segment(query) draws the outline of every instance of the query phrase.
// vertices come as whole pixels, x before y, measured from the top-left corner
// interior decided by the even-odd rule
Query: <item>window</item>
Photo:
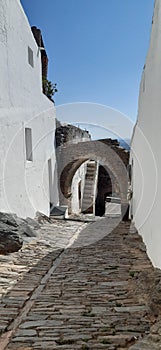
[[[34,63],[33,52],[31,48],[29,46],[28,48],[28,61],[31,66],[34,67]]]
[[[26,160],[31,161],[33,161],[32,146],[32,132],[31,128],[25,128],[25,138],[26,154]]]

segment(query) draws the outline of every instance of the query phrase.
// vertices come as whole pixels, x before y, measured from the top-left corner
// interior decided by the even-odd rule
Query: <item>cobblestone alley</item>
[[[143,350],[161,349],[160,335],[161,331],[159,302],[156,287],[160,280],[160,271],[153,268],[146,254],[146,250],[141,238],[129,222],[117,223],[116,219],[104,218],[88,225],[81,222],[67,221],[56,221],[44,224],[39,231],[39,237],[29,241],[19,252],[0,257],[0,282],[1,298],[0,311],[1,315],[0,328],[1,333],[0,344],[0,350],[47,350],[64,349],[68,350],[77,349],[84,350],[103,349],[114,350],[118,349]]]

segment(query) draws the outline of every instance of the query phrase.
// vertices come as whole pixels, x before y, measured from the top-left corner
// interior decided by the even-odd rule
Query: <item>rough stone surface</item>
[[[80,142],[74,145],[66,144],[63,146],[57,148],[58,175],[60,182],[59,195],[60,193],[60,205],[68,205],[69,213],[71,213],[71,185],[73,177],[78,168],[87,160],[92,159],[99,161],[102,164],[109,174],[112,182],[112,184],[119,194],[122,200],[122,203],[127,203],[128,176],[127,170],[124,162],[119,153],[113,148],[103,142],[96,140],[98,141],[94,141]],[[127,151],[120,149],[120,152],[124,153],[128,155]]]
[[[0,254],[5,254],[17,251],[21,248],[23,243],[22,238],[19,236],[18,232],[14,231],[14,227],[12,227],[4,223],[0,222]]]
[[[23,222],[25,223],[21,223],[19,227],[19,231],[22,236],[24,235],[28,237],[36,237],[36,233],[34,229],[31,228],[28,224],[29,223]]]
[[[63,221],[43,224],[39,232],[39,237],[35,238],[24,246],[23,250],[6,257],[0,257],[1,265],[1,273],[0,286],[4,286],[3,295],[0,306],[1,319],[0,324],[0,332],[4,335],[0,339],[0,350],[22,350],[76,349],[139,350],[161,349],[160,302],[159,290],[160,286],[160,272],[152,267],[151,263],[147,257],[141,237],[137,233],[135,228],[128,223],[122,222],[114,229],[114,220],[105,218],[89,225],[79,233],[78,239],[74,241],[77,231],[83,227],[81,222]],[[95,234],[95,241],[88,239],[88,245],[86,245],[87,236]],[[4,346],[4,340],[10,335],[9,344]],[[73,243],[67,250],[63,249],[68,246],[69,242]]]
[[[22,248],[23,242],[25,243],[28,239],[36,236],[36,231],[40,226],[36,221],[28,218],[27,220],[22,219],[17,217],[16,214],[14,214],[4,213],[0,212],[0,254],[6,254],[10,253],[15,252]]]
[[[26,218],[26,222],[27,222],[29,226],[35,229],[39,229],[40,227],[39,223],[35,220],[30,218]]]
[[[64,125],[62,125],[57,119],[57,126],[55,135],[56,139],[56,147],[58,147],[68,142],[69,143],[74,143],[81,142],[86,140],[87,141],[91,139],[89,132],[73,125],[68,124]]]
[[[18,223],[16,221],[16,215],[14,214],[4,213],[0,212],[0,222],[2,222],[6,224],[10,225],[14,227],[17,227],[18,225]]]
[[[56,221],[54,219],[52,223],[43,222],[45,223],[37,230],[37,237],[28,237],[20,250],[11,254],[7,255],[0,255],[0,297],[6,295],[13,287],[16,283],[18,289],[15,295],[19,295],[21,288],[18,284],[26,275],[30,277],[29,272],[32,268],[34,276],[35,274],[35,270],[39,262],[46,264],[51,264],[51,259],[55,259],[69,242],[78,229],[84,226],[84,222],[74,222]],[[32,291],[35,286],[32,280],[32,286],[29,282],[25,282],[25,290],[23,294],[25,296]],[[46,265],[40,267],[40,271],[36,270],[39,275],[47,269]],[[0,305],[0,313],[2,312]],[[46,263],[44,260],[46,256]],[[36,282],[36,275],[34,277]],[[52,257],[49,257],[51,253]]]

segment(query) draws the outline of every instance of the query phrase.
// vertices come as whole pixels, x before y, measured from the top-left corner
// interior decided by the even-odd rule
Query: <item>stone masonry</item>
[[[72,179],[76,171],[80,166],[84,162],[90,159],[97,161],[107,169],[114,187],[117,185],[119,189],[120,196],[122,200],[122,203],[127,204],[128,175],[126,165],[126,163],[115,150],[115,148],[111,147],[103,142],[99,141],[89,141],[87,142],[80,142],[74,145],[66,144],[62,146],[57,148],[58,171],[58,175],[60,183],[59,194],[60,192],[60,203],[63,205],[67,205],[70,209],[71,193],[71,185]],[[120,151],[121,154],[121,148]]]
[[[0,345],[0,350],[49,350],[64,349],[69,350],[76,349],[85,350],[89,349],[126,350],[142,350],[161,349],[160,332],[160,323],[155,323],[159,320],[161,312],[160,300],[160,271],[154,269],[146,254],[146,250],[141,238],[131,224],[110,219],[104,218],[83,228],[81,223],[69,221],[48,223],[42,226],[40,231],[39,244],[36,239],[31,241],[19,252],[6,256],[0,257],[2,263],[0,284],[6,283],[6,287],[3,288],[0,309],[1,315],[0,328],[1,332]],[[7,288],[7,281],[10,277],[10,281]]]
[[[69,143],[74,144],[78,142],[80,142],[87,141],[91,139],[91,137],[88,131],[75,126],[70,124],[62,125],[57,119],[56,121],[56,131],[55,135],[56,141],[56,147],[60,147],[61,146],[68,142]]]

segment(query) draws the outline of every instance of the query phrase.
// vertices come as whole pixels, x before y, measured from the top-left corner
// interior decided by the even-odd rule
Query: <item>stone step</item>
[[[96,168],[96,164],[94,163],[95,164],[89,163],[87,164],[87,168]]]
[[[93,200],[93,193],[89,192],[91,193],[85,193],[83,197],[83,202],[87,200],[91,200],[89,201]]]
[[[95,178],[95,174],[91,174],[87,173],[86,176],[86,178],[91,178],[91,179]]]
[[[84,191],[84,196],[85,194],[86,193],[91,193],[92,195],[93,191],[93,187],[87,187],[89,188],[85,188]]]
[[[95,171],[87,171],[86,175],[95,176]]]
[[[93,179],[86,179],[85,184],[85,185],[88,184],[86,185],[90,184],[89,185],[93,184]]]
[[[87,183],[85,181],[85,185],[84,188],[89,187],[94,187],[94,181],[89,180],[91,181]]]
[[[82,203],[82,206],[85,205],[89,204],[90,202],[90,206],[93,202],[93,198],[88,196],[89,197],[85,197]]]
[[[84,206],[91,205],[93,202],[92,198],[91,200],[89,199],[85,199],[82,204],[82,206]]]

